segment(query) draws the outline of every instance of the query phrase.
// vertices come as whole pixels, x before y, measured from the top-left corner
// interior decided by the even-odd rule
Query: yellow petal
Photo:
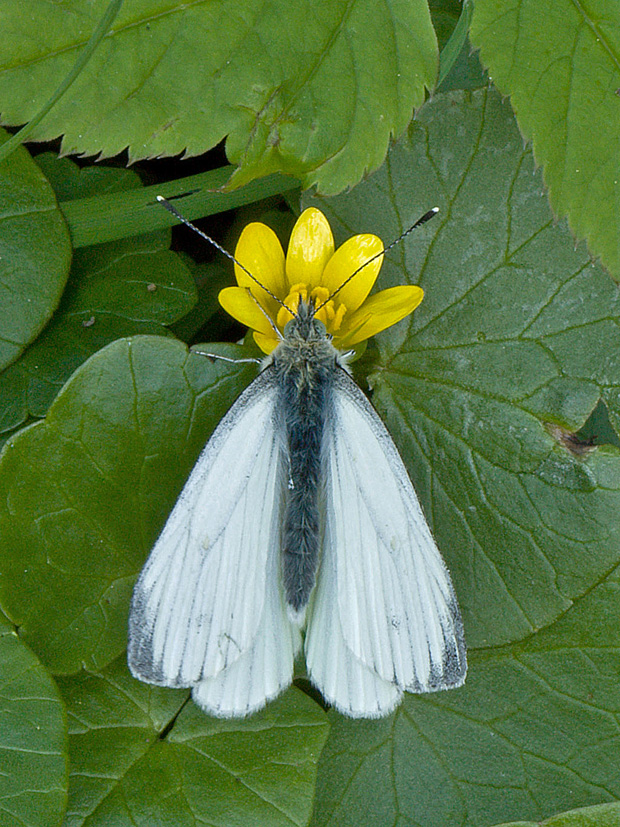
[[[248,288],[238,287],[228,287],[221,290],[218,295],[219,302],[227,313],[244,325],[263,334],[276,336],[267,318]]]
[[[257,345],[264,353],[269,354],[273,351],[278,344],[279,340],[272,331],[270,336],[262,333],[256,332],[253,333],[253,337]]]
[[[377,236],[370,234],[360,234],[348,239],[334,254],[327,264],[323,276],[323,285],[328,288],[331,293],[340,287],[358,268],[363,267],[340,292],[334,298],[334,302],[344,304],[349,312],[356,310],[364,302],[375,282],[382,264],[383,256],[380,256],[363,268],[364,263],[383,250],[383,243]]]
[[[250,224],[245,227],[236,246],[235,257],[263,287],[280,298],[287,294],[284,266],[284,253],[279,240],[274,232],[264,224],[256,222]],[[240,287],[251,287],[252,291],[263,304],[263,295],[268,296],[242,268],[235,264],[235,274],[237,282]]]
[[[288,250],[286,257],[286,273],[289,285],[301,282],[309,285],[310,289],[320,284],[325,267],[334,252],[334,241],[330,225],[322,212],[315,208],[308,208],[300,216],[294,226],[290,238]]]
[[[385,290],[373,295],[355,312],[347,316],[341,330],[338,335],[334,337],[334,346],[340,349],[350,347],[397,323],[411,313],[421,302],[424,294],[422,289],[418,286],[401,285]]]

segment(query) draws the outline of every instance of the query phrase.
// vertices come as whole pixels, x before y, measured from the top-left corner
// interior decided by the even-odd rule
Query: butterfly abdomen
[[[336,361],[336,351],[323,335],[317,340],[292,337],[281,344],[274,356],[274,365],[279,375],[280,408],[286,437],[285,449],[288,456],[285,502],[281,538],[282,579],[287,603],[295,613],[303,612],[314,585],[318,563],[321,530],[319,500],[321,483],[322,451],[326,417],[331,403],[335,371],[339,370]]]

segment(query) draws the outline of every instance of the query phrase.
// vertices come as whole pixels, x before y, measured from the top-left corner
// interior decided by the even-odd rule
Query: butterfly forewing
[[[326,670],[315,624],[327,625],[320,619],[326,603],[337,607],[329,624],[332,636],[341,636],[341,642],[330,641],[330,647],[344,646],[355,660],[399,691],[429,691],[462,685],[467,667],[461,620],[450,578],[431,534],[399,454],[387,430],[359,388],[344,371],[339,372],[334,386],[332,412],[324,444],[325,527],[316,598],[312,603],[306,648],[309,669],[322,690]],[[332,685],[328,694],[336,706],[348,714],[385,714],[390,711],[377,700],[365,713],[355,706],[350,680],[341,668],[339,681],[334,681],[334,663],[328,672]]]
[[[236,402],[219,425],[198,460],[135,586],[130,617],[129,662],[133,675],[151,683],[172,686],[193,686],[213,677],[237,688],[227,696],[221,714],[243,715],[267,701],[241,689],[259,660],[265,673],[264,683],[270,698],[290,682],[299,633],[291,629],[278,583],[278,543],[273,541],[279,530],[284,486],[282,447],[276,429],[277,388],[271,371],[265,370]],[[218,688],[212,685],[202,688],[203,697],[216,699],[202,704],[218,715]],[[279,648],[267,647],[260,635],[279,640]],[[225,672],[238,662],[237,672]]]

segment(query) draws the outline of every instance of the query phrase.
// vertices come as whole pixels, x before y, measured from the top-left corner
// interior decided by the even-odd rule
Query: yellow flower
[[[383,243],[376,235],[362,234],[351,237],[336,252],[330,226],[324,215],[317,208],[308,208],[301,214],[292,231],[286,256],[275,233],[263,223],[252,223],[245,227],[235,250],[235,257],[269,292],[262,289],[235,263],[235,274],[238,286],[225,288],[219,294],[220,304],[229,314],[252,330],[256,343],[267,354],[277,346],[279,340],[268,319],[282,332],[301,300],[314,299],[314,306],[318,308],[316,318],[323,322],[337,350],[348,349],[396,323],[411,313],[423,299],[423,291],[419,286],[401,285],[370,295],[383,261],[382,255],[362,266],[383,250]],[[363,268],[331,298],[333,294],[359,267]]]

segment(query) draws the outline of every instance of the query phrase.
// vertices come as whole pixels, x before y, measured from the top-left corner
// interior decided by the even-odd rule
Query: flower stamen
[[[339,329],[346,313],[346,306],[329,298],[329,289],[321,285],[312,287],[306,283],[301,282],[291,286],[284,303],[287,307],[281,307],[277,315],[277,326],[282,331],[292,316],[288,309],[297,311],[300,302],[308,303],[312,300],[314,307],[321,307],[316,314],[316,318],[323,322],[330,331],[335,332]]]

